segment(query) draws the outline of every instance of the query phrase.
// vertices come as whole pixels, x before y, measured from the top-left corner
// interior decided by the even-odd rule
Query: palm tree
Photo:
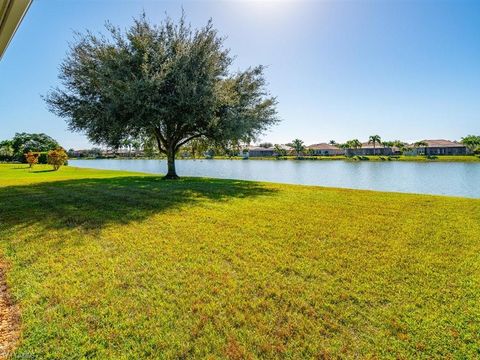
[[[402,141],[398,140],[394,140],[393,142],[392,140],[392,146],[393,148],[397,148],[401,155],[402,154],[407,150],[408,150],[408,147],[406,143]]]
[[[356,149],[360,148],[362,147],[362,143],[357,139],[352,139],[354,140],[351,140],[352,147]]]
[[[424,140],[420,141],[419,141],[415,143],[414,142],[414,146],[415,148],[424,147],[424,155],[427,156],[427,151],[428,143]]]
[[[357,149],[362,147],[362,143],[357,139],[352,139],[354,140],[350,140],[345,143],[344,146],[347,150],[348,153],[348,149]]]
[[[390,148],[392,154],[396,153],[395,152],[394,149],[395,147],[400,149],[401,146],[398,146],[399,141],[397,140],[394,141],[382,141],[381,145],[382,144],[384,148]]]
[[[381,144],[381,137],[378,135],[373,135],[369,137],[369,141],[368,142],[369,144],[373,144],[374,149],[373,153],[375,156],[376,150],[376,144]]]
[[[341,143],[337,145],[338,147],[339,148],[344,150],[343,154],[346,156],[348,156],[347,154],[348,144],[346,143]]]
[[[330,145],[334,146],[338,146],[337,142],[334,140],[330,140],[329,143]]]
[[[297,157],[298,158],[299,158],[301,153],[305,150],[305,146],[303,141],[299,139],[296,139],[292,141],[291,146],[295,152]]]
[[[471,135],[467,135],[467,136],[462,138],[461,141],[472,153],[476,151],[476,150],[480,148],[480,136]]]
[[[287,155],[287,151],[282,145],[276,144],[274,146],[274,153],[276,153],[278,158],[279,157],[285,156]]]
[[[406,144],[403,142],[399,140],[394,140],[393,142],[393,146],[396,147],[401,148],[405,146]]]

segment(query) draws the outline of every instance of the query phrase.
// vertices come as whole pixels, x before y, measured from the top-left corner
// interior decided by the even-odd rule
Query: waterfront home
[[[320,144],[315,144],[308,146],[307,145],[307,149],[311,150],[313,155],[318,156],[328,156],[343,155],[345,154],[345,150],[333,145],[325,143],[318,143]]]
[[[249,157],[269,157],[274,156],[275,151],[273,147],[267,147],[269,148],[264,147],[250,146],[246,148],[248,151],[246,156]]]
[[[69,153],[69,157],[80,158],[80,157],[84,157],[88,156],[88,155],[90,151],[88,150],[74,150],[70,152]]]
[[[374,155],[387,156],[395,155],[400,153],[400,150],[396,147],[389,147],[378,144],[374,145],[370,143],[362,143],[361,148],[353,148],[347,149],[346,154],[349,156],[370,156]]]
[[[414,147],[414,144],[410,145],[413,147],[406,155],[425,155],[429,156],[442,155],[465,155],[469,153],[469,152],[466,146],[456,141],[451,141],[443,139],[437,140],[422,140],[427,144],[424,146]]]
[[[293,151],[294,151],[292,147],[284,144],[279,144],[275,146],[277,146],[284,150],[287,155],[292,155]],[[277,156],[282,154],[279,154],[275,151],[274,152],[274,156]],[[273,148],[275,149],[275,147]]]
[[[243,149],[243,155],[245,158],[252,157],[269,157],[282,155],[276,152],[275,147],[267,147],[253,146],[249,146]],[[278,146],[284,150],[287,155],[291,155],[292,151],[293,151],[292,147],[288,146],[284,144],[279,144],[281,145],[275,145]]]

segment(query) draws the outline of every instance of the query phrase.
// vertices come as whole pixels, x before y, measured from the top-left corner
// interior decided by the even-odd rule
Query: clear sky
[[[35,0],[0,64],[0,139],[10,138],[17,132],[44,132],[59,140],[64,147],[83,148],[92,146],[82,134],[68,132],[64,120],[48,112],[41,96],[58,83],[58,66],[65,55],[74,30],[102,30],[106,20],[125,28],[144,10],[152,21],[159,22],[166,12],[173,17],[178,17],[183,6],[191,23],[196,26],[204,25],[210,17],[222,35],[227,36],[226,44],[236,56],[235,69],[258,64],[268,65],[267,76],[271,92],[278,97],[281,122],[261,139],[281,144],[297,137],[309,144],[334,139],[340,142],[353,138],[366,139],[369,135],[380,134],[384,140],[457,139],[471,133],[480,135],[480,1],[465,2],[417,1],[257,1],[141,1]]]

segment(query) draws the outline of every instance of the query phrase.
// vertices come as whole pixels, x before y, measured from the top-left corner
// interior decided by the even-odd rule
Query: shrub
[[[59,169],[60,167],[66,163],[68,159],[68,155],[67,154],[63,148],[57,148],[57,149],[49,151],[47,157],[48,161],[47,159],[48,164],[52,165],[54,170],[55,171]]]
[[[30,168],[31,168],[36,164],[38,163],[39,153],[29,152],[26,155],[25,153],[25,158],[27,162],[28,163]]]

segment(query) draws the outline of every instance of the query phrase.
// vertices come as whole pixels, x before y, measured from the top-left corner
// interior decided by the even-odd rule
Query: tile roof
[[[464,145],[455,141],[451,141],[443,139],[438,139],[440,140],[422,140],[425,141],[428,145],[428,147],[434,147],[432,148],[439,147],[464,147]]]
[[[336,146],[325,143],[318,143],[320,144],[315,144],[307,146],[308,149],[321,150],[340,150],[340,148]]]
[[[365,149],[374,149],[374,147],[373,143],[372,143],[364,142],[366,143],[362,143],[362,148]],[[375,149],[384,148],[385,146],[381,144],[376,143],[375,145]]]
[[[250,146],[249,145],[248,150],[253,151],[272,151],[275,149],[272,147],[267,148],[263,147],[255,146]]]

